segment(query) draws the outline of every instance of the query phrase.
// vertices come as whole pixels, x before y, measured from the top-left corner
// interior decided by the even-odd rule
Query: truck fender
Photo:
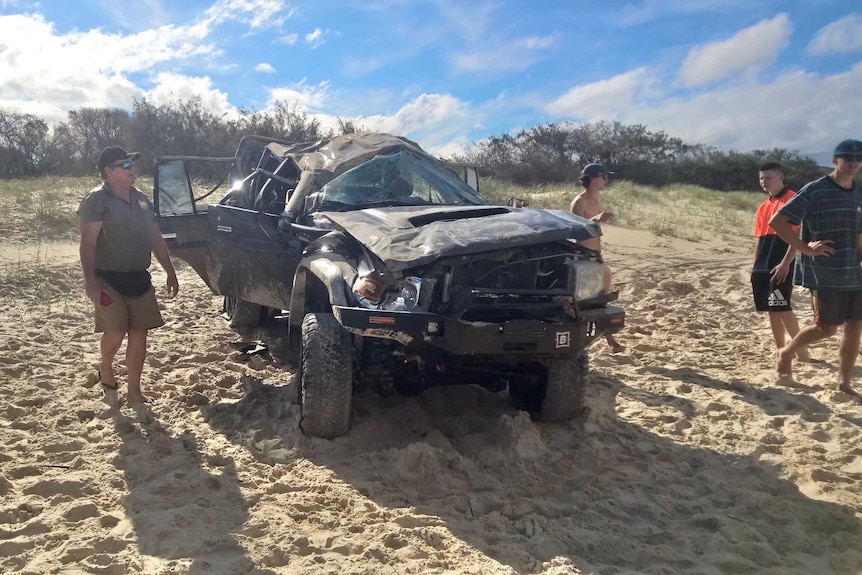
[[[309,283],[313,277],[320,281],[327,291],[330,305],[349,306],[347,298],[352,282],[356,275],[355,269],[347,262],[341,259],[333,260],[328,257],[323,257],[319,254],[315,254],[302,260],[297,268],[294,279],[290,303],[288,326],[291,345],[293,347],[296,334],[300,333],[303,319],[306,313]]]

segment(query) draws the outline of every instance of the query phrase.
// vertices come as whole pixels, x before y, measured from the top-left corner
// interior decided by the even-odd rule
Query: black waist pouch
[[[96,275],[104,280],[121,294],[127,297],[138,297],[147,293],[152,286],[151,277],[148,271],[123,272],[119,271],[103,270],[97,270]]]

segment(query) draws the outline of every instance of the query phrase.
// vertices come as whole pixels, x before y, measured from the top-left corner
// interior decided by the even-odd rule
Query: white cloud
[[[297,43],[299,38],[297,33],[290,33],[279,38],[279,41],[289,46],[293,46]]]
[[[255,67],[255,71],[262,73],[270,74],[275,73],[275,68],[270,64],[265,62],[261,62]]]
[[[414,100],[404,105],[394,115],[382,115],[360,116],[354,118],[355,123],[371,130],[406,136],[417,141],[423,148],[432,153],[445,153],[462,149],[466,144],[466,135],[477,123],[478,114],[465,102],[448,94],[422,94]]]
[[[652,102],[651,107],[632,110],[622,117],[624,121],[641,123],[653,130],[663,130],[690,143],[698,142],[742,151],[778,147],[810,153],[829,150],[840,140],[862,134],[862,117],[846,112],[857,107],[862,87],[862,62],[846,72],[824,77],[801,71],[786,72],[769,83],[747,83],[709,92],[687,100],[664,99]]]
[[[487,31],[494,28],[494,12],[500,7],[494,3],[486,0],[477,2],[466,3],[438,1],[436,6],[445,21],[445,27],[459,33],[465,41],[480,44],[484,42]]]
[[[235,108],[229,103],[227,94],[214,88],[209,78],[187,76],[177,73],[159,73],[158,68],[167,63],[176,64],[192,58],[216,58],[222,53],[206,41],[212,30],[207,23],[198,22],[189,26],[165,26],[128,35],[108,34],[97,29],[60,35],[51,24],[39,15],[0,16],[0,67],[6,72],[0,76],[0,108],[35,114],[50,122],[67,120],[68,111],[82,107],[114,107],[130,109],[136,99],[146,98],[158,104],[177,99],[200,98],[203,106],[219,113],[235,114]],[[151,79],[153,86],[148,89],[133,83],[127,75],[139,72],[152,72]]]
[[[169,25],[125,35],[105,32],[99,29],[58,34],[53,23],[46,21],[42,15],[0,15],[0,70],[0,107],[28,113],[40,112],[47,121],[66,120],[67,111],[81,107],[110,107],[131,108],[135,99],[164,93],[164,80],[158,80],[158,70],[166,64],[176,65],[195,59],[215,59],[222,53],[207,40],[212,32],[212,22],[200,21],[187,26]],[[188,89],[219,110],[225,109],[224,95],[198,82],[180,82],[182,94]],[[157,83],[150,91],[132,82],[128,75],[150,71]],[[176,74],[162,78],[171,78],[175,82],[183,76]]]
[[[276,102],[284,102],[291,105],[296,104],[299,110],[308,112],[315,111],[320,111],[326,108],[332,96],[332,92],[328,82],[322,82],[316,85],[308,85],[304,77],[300,82],[287,86],[272,88],[268,89],[269,97],[268,105],[272,105]]]
[[[839,20],[832,22],[819,30],[807,48],[808,53],[819,55],[833,53],[849,53],[862,51],[862,14],[851,14]]]
[[[481,0],[477,2],[464,3],[437,1],[436,7],[443,22],[434,22],[435,32],[423,32],[425,43],[443,40],[450,46],[458,46],[449,57],[452,71],[457,74],[479,73],[486,75],[494,75],[525,70],[543,58],[559,44],[559,36],[555,34],[525,36],[520,34],[497,15],[501,5],[496,1]],[[408,47],[415,40],[409,31],[405,36]],[[454,42],[451,37],[452,33],[461,37]],[[441,34],[440,30],[445,30],[447,34]]]
[[[697,143],[741,151],[757,149],[786,148],[808,154],[820,154],[828,163],[829,152],[839,140],[862,135],[862,116],[847,112],[858,107],[859,95],[862,91],[862,62],[847,71],[826,76],[799,70],[788,71],[767,82],[752,78],[719,88],[694,94],[673,92],[674,87],[657,75],[655,68],[640,68],[608,79],[576,87],[543,107],[544,111],[562,120],[588,121],[617,120],[625,124],[642,124],[652,131],[662,131],[687,143]]]
[[[640,68],[606,79],[575,87],[546,106],[546,111],[553,115],[581,119],[587,121],[600,118],[617,118],[621,113],[637,104],[648,93],[651,71],[647,68]]]
[[[712,13],[724,13],[744,10],[752,8],[750,0],[631,0],[620,10],[613,8],[616,17],[614,21],[623,26],[635,26],[681,14]]]
[[[286,20],[294,14],[294,9],[287,9],[284,0],[219,0],[206,11],[203,21],[209,24],[218,25],[233,20],[242,22],[253,29],[278,28],[282,26]]]
[[[684,85],[691,87],[710,83],[721,79],[741,70],[761,68],[771,63],[787,44],[792,27],[788,16],[782,13],[769,20],[764,20],[753,26],[740,31],[727,40],[705,44],[691,49],[679,72],[679,78]]]
[[[464,107],[459,100],[449,95],[437,94],[422,94],[412,102],[405,105],[395,115],[375,115],[358,118],[362,123],[377,131],[405,134],[438,125],[442,122],[463,115]]]
[[[346,75],[352,77],[360,77],[365,76],[387,65],[392,59],[378,56],[360,57],[350,54],[346,54],[343,59],[343,70]]]
[[[164,105],[176,100],[185,101],[194,98],[200,98],[202,107],[220,114],[226,114],[233,115],[237,113],[236,108],[230,104],[227,94],[214,88],[209,77],[193,77],[170,73],[158,73],[155,78],[155,87],[145,93],[145,97],[158,105]]]
[[[319,28],[315,28],[313,32],[306,34],[304,38],[307,44],[308,44],[313,48],[317,48],[325,42],[324,35],[323,31]]]
[[[0,106],[30,113],[37,109],[53,111],[43,119],[50,121],[64,119],[67,110],[83,106],[111,106],[130,107],[133,99],[143,92],[120,73],[128,67],[138,69],[140,59],[134,57],[134,47],[120,42],[118,37],[104,35],[97,31],[58,36],[52,25],[39,16],[0,16],[0,67],[4,72],[0,76]]]
[[[491,74],[522,71],[528,68],[544,57],[546,53],[556,45],[558,40],[556,35],[502,39],[495,41],[489,41],[476,50],[452,55],[452,62],[453,68],[456,73],[470,73],[477,72]]]

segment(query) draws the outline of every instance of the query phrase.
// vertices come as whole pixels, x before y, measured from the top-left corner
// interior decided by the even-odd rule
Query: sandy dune
[[[148,411],[109,408],[95,379],[97,347],[81,285],[74,244],[41,245],[35,253],[5,246],[1,265],[47,253],[38,273],[7,278],[0,304],[4,318],[0,331],[0,573],[208,574],[271,573],[455,574],[576,573],[818,574],[862,572],[862,407],[829,388],[836,378],[837,341],[815,346],[811,354],[821,362],[796,365],[796,382],[779,386],[773,376],[767,321],[752,310],[747,271],[753,246],[745,237],[728,245],[672,241],[611,227],[606,230],[605,249],[616,272],[629,325],[619,338],[628,351],[612,356],[602,340],[593,347],[589,413],[568,425],[536,424],[497,395],[478,388],[438,388],[413,398],[381,398],[365,392],[357,394],[350,434],[332,441],[309,439],[300,434],[292,369],[274,353],[244,354],[241,343],[261,338],[275,349],[280,331],[234,334],[219,315],[221,303],[187,267],[180,270],[181,295],[163,305],[167,326],[152,333],[144,386],[157,403]],[[806,295],[796,294],[802,323],[810,322]],[[159,288],[165,276],[154,273]]]

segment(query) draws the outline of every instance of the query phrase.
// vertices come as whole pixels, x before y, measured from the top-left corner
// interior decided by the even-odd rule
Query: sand
[[[752,308],[748,274],[752,239],[690,243],[607,226],[604,246],[629,317],[619,339],[627,351],[613,355],[601,339],[592,347],[588,413],[570,424],[540,424],[509,407],[505,397],[474,387],[436,388],[411,398],[356,394],[350,433],[332,441],[304,437],[299,430],[293,369],[275,353],[244,354],[242,346],[258,339],[275,349],[281,331],[234,333],[220,315],[221,302],[187,266],[180,269],[180,296],[161,302],[167,325],[151,334],[143,387],[156,401],[150,409],[108,406],[95,376],[98,354],[73,244],[2,245],[0,262],[7,270],[40,254],[39,274],[20,274],[4,286],[0,307],[0,573],[209,574],[272,573],[455,574],[588,573],[817,574],[862,572],[862,406],[836,390],[837,338],[812,347],[817,363],[795,365],[795,380],[775,380],[768,322]],[[811,321],[807,294],[794,295],[803,325]],[[156,266],[153,277],[162,292],[165,277]]]

